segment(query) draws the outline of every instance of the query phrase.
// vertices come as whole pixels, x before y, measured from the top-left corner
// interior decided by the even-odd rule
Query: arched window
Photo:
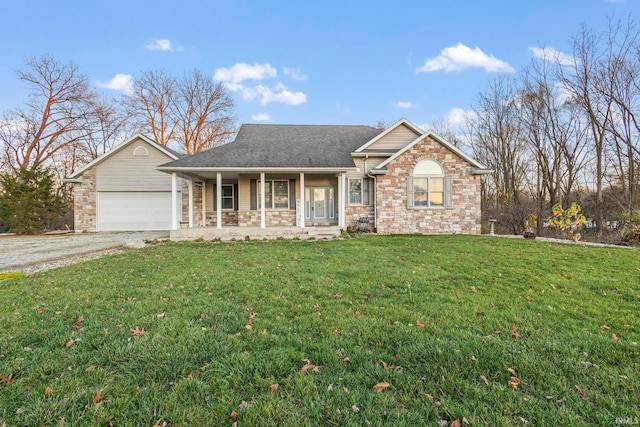
[[[134,149],[133,154],[135,156],[148,156],[148,151],[145,147],[141,146],[138,146]]]
[[[413,169],[412,184],[413,202],[412,207],[420,208],[445,207],[447,197],[449,196],[446,192],[446,187],[450,185],[450,181],[446,182],[444,171],[440,164],[433,160],[420,160]]]

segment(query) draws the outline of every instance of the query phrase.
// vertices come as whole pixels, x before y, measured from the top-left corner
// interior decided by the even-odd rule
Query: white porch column
[[[206,180],[203,180],[201,189],[202,193],[201,199],[202,201],[202,226],[205,227],[206,225]]]
[[[340,173],[338,177],[338,185],[339,201],[338,205],[339,209],[338,215],[339,217],[339,221],[338,225],[343,228],[346,226],[345,215],[346,215],[345,210],[345,173]]]
[[[265,173],[261,171],[260,176],[260,195],[261,217],[261,228],[266,228],[265,211]]]
[[[301,223],[300,228],[305,228],[305,185],[304,174],[302,171],[300,174],[300,217]]]
[[[171,203],[172,212],[171,213],[171,229],[174,230],[178,229],[177,218],[177,175],[174,171],[171,175],[172,190]]]
[[[216,229],[222,229],[222,177],[220,172],[217,172],[216,177]]]
[[[193,228],[193,179],[189,179],[188,184],[188,198],[189,202],[188,211],[188,220],[189,228]]]

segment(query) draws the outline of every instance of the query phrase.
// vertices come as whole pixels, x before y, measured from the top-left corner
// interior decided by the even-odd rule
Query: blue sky
[[[583,25],[598,31],[606,30],[608,16],[640,18],[640,0],[513,0],[385,1],[218,1],[133,1],[33,1],[1,0],[0,49],[0,112],[25,103],[25,90],[15,73],[30,56],[52,55],[63,62],[74,61],[99,89],[113,95],[126,90],[133,77],[145,70],[164,69],[178,75],[196,68],[225,82],[235,99],[237,123],[376,124],[380,119],[392,123],[403,116],[422,126],[449,117],[454,120],[470,108],[477,94],[499,73],[515,74],[533,59],[533,48],[546,46],[568,52],[570,37]]]

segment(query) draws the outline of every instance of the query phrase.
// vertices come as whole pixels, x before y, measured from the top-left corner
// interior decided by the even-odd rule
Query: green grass
[[[0,426],[94,425],[151,426],[162,418],[169,425],[247,426],[262,425],[438,425],[439,421],[466,418],[471,426],[498,425],[614,425],[620,417],[632,421],[640,418],[640,273],[637,250],[578,246],[510,239],[470,236],[367,236],[337,241],[293,241],[161,244],[34,275],[0,282]],[[306,359],[321,369],[303,373]],[[390,388],[377,393],[374,384],[389,382]],[[514,376],[521,380],[516,390],[508,385]],[[149,333],[136,337],[130,331],[136,327]]]

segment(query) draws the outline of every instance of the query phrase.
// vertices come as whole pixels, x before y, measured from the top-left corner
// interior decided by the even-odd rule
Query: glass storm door
[[[335,222],[336,218],[335,211],[334,188],[330,186],[305,187],[305,221],[309,223],[320,223]]]

